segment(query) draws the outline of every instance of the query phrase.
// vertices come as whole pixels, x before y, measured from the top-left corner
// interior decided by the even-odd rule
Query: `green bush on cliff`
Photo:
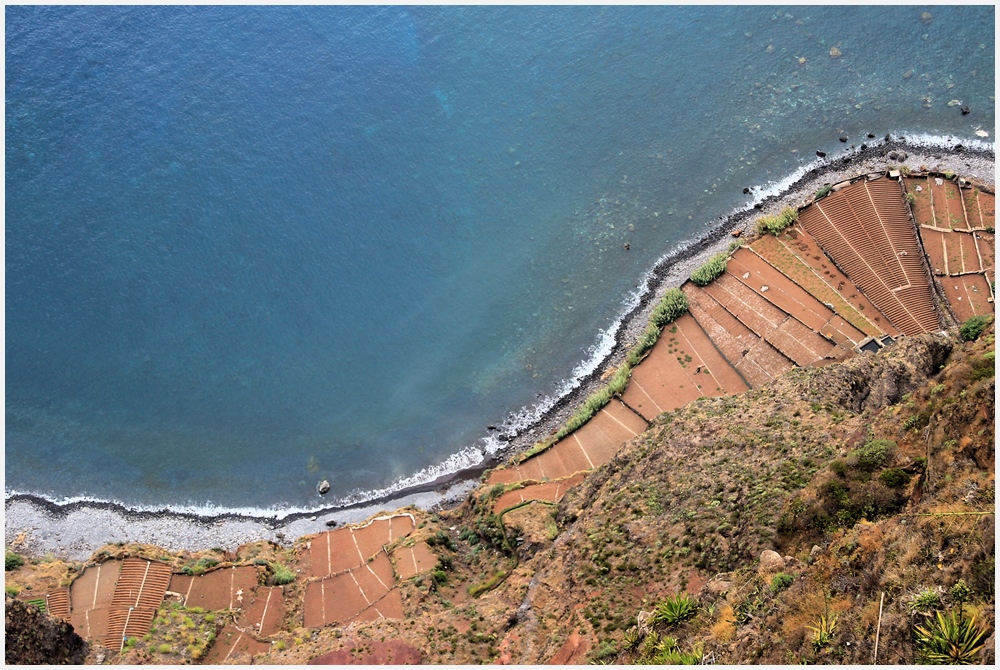
[[[990,323],[990,318],[986,316],[981,315],[971,317],[960,326],[960,334],[965,341],[975,341]]]
[[[274,574],[274,581],[275,585],[284,585],[289,584],[295,580],[295,573],[291,571],[288,567],[281,563],[275,563],[272,567]]]
[[[24,564],[24,559],[18,554],[8,550],[5,553],[5,571],[8,571],[16,569],[20,567]]]
[[[798,212],[794,207],[787,206],[774,216],[763,217],[757,221],[756,229],[759,234],[769,233],[777,235],[783,231],[798,220]]]
[[[710,259],[694,271],[691,276],[691,280],[699,286],[706,286],[717,278],[725,271],[729,256],[726,252],[721,252]]]
[[[651,323],[660,328],[682,316],[688,310],[689,304],[688,299],[681,289],[677,288],[672,288],[667,291],[659,303],[654,309],[651,315]]]

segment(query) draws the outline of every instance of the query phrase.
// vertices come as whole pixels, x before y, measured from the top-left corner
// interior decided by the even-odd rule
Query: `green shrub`
[[[770,585],[772,592],[777,593],[787,589],[794,581],[794,576],[784,573],[778,573],[773,577]]]
[[[219,564],[219,561],[213,558],[206,557],[198,560],[192,564],[186,565],[181,569],[181,573],[189,575],[198,575],[202,574],[207,570]]]
[[[774,216],[763,217],[757,221],[756,229],[759,234],[770,233],[777,235],[783,231],[798,220],[798,211],[791,206],[787,206]]]
[[[848,463],[862,470],[873,471],[883,466],[893,454],[897,446],[894,441],[883,439],[869,439],[863,446],[853,451],[848,458]]]
[[[695,615],[697,608],[697,602],[689,596],[682,594],[668,597],[654,608],[653,619],[654,623],[664,623],[668,625],[674,625],[691,618]]]
[[[937,611],[934,619],[925,626],[915,626],[918,657],[918,663],[937,664],[971,664],[979,662],[978,655],[991,631],[987,628],[982,628],[977,625],[974,616],[967,618],[963,612],[951,612],[947,614]]]
[[[983,356],[972,361],[972,367],[971,380],[978,381],[983,379],[987,379],[995,375],[995,352],[989,350]]]
[[[700,286],[706,286],[720,276],[725,270],[728,260],[728,254],[722,252],[714,256],[694,271],[691,276],[691,280],[696,284]]]
[[[816,200],[823,198],[829,194],[832,190],[832,185],[827,184],[822,187],[816,192],[815,197]]]
[[[911,613],[923,613],[928,614],[941,607],[941,601],[937,592],[933,589],[927,588],[917,595],[910,604],[910,609]]]
[[[976,340],[989,324],[991,319],[987,316],[979,315],[970,318],[961,325],[960,329],[960,333],[963,339],[967,341],[972,341]]]
[[[5,571],[15,570],[24,564],[24,558],[18,554],[8,550],[5,553]]]
[[[20,588],[16,586],[10,585],[12,586],[5,586],[5,591],[6,595],[8,595],[12,597],[16,597],[20,592]]]
[[[158,653],[163,654],[167,654],[172,653],[172,649],[171,645],[166,643],[162,643],[156,649]]]
[[[898,468],[892,468],[884,471],[880,474],[879,479],[884,485],[890,488],[899,488],[904,486],[910,481],[910,475],[903,470]]]
[[[274,563],[272,567],[274,574],[274,583],[277,585],[284,585],[292,583],[296,577],[295,573],[291,571],[288,567],[281,563]]]
[[[846,476],[846,463],[842,460],[838,459],[831,462],[829,466],[832,471],[837,475],[842,478]]]
[[[654,309],[651,315],[651,323],[660,328],[682,316],[689,309],[689,302],[686,296],[680,288],[672,288],[667,291],[661,300]]]

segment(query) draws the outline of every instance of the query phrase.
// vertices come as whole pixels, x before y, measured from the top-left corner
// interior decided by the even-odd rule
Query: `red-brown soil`
[[[516,505],[528,500],[540,500],[550,502],[559,502],[567,491],[581,482],[585,479],[585,473],[579,473],[571,477],[541,484],[534,484],[506,492],[498,498],[494,505],[494,513],[499,513]]]
[[[199,576],[176,574],[172,575],[169,590],[173,592],[182,594],[184,607],[200,607],[207,610],[232,609],[241,607],[250,600],[251,595],[258,583],[258,573],[255,567],[249,566],[234,567],[218,569]]]
[[[213,646],[205,658],[205,664],[220,664],[230,660],[245,664],[249,663],[253,655],[269,651],[270,643],[257,641],[251,635],[240,630],[233,626],[225,626],[219,634]]]
[[[408,579],[414,576],[428,571],[434,568],[438,562],[438,558],[424,541],[420,541],[409,547],[399,547],[393,553],[396,572],[400,579]]]
[[[350,641],[346,647],[325,653],[307,662],[311,665],[384,665],[421,664],[422,658],[419,650],[408,644],[396,641],[384,641],[364,639],[363,641]]]

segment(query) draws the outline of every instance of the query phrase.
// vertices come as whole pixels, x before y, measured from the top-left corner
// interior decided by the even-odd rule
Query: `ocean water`
[[[991,7],[7,7],[6,18],[6,311],[5,484],[8,492],[32,492],[58,501],[86,496],[134,505],[226,509],[306,509],[375,495],[477,463],[497,445],[485,425],[504,423],[508,432],[550,404],[594,360],[645,273],[661,256],[749,201],[742,188],[778,182],[822,152],[842,152],[841,133],[860,144],[867,133],[947,135],[970,141],[995,131],[995,9]],[[322,500],[314,488],[325,477],[334,489]]]

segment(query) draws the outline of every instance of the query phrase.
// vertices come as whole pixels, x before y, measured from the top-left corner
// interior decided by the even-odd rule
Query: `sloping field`
[[[834,345],[795,319],[776,307],[756,291],[749,288],[727,270],[723,275],[704,289],[720,304],[753,331],[798,365],[804,367],[830,356]]]
[[[685,314],[667,326],[647,357],[632,372],[632,377],[622,397],[623,402],[650,421],[663,412],[671,411],[703,396],[708,397],[741,392],[748,389],[748,385],[713,344],[692,315]]]
[[[395,584],[395,578],[391,564],[386,554],[382,551],[372,561],[348,571],[323,579],[309,582],[306,587],[304,606],[304,626],[316,628],[333,623],[343,623],[362,613],[385,596]]]
[[[267,652],[270,648],[270,644],[266,642],[261,642],[253,638],[249,633],[245,633],[234,626],[228,624],[220,632],[211,649],[205,657],[204,664],[220,664],[230,661],[248,664],[253,655]]]
[[[881,312],[905,335],[936,331],[940,326],[931,295],[930,281],[923,269],[921,251],[912,226],[897,182],[884,178],[872,181],[858,181],[801,210],[799,224],[817,240],[824,250],[857,284]]]
[[[72,582],[70,589],[71,612],[75,614],[93,610],[110,608],[122,565],[121,560],[109,560],[94,566],[87,567],[79,577]]]
[[[410,533],[414,526],[412,516],[405,514],[388,517],[379,517],[362,527],[356,528],[346,527],[320,534],[311,541],[309,552],[310,564],[309,577],[324,577],[357,567],[381,551],[383,546]]]
[[[424,541],[420,541],[409,547],[399,547],[392,553],[395,565],[395,570],[400,579],[408,579],[418,574],[430,571],[438,564],[438,558]]]
[[[736,368],[751,387],[757,388],[778,377],[795,364],[746,326],[701,288],[689,282],[682,287],[690,303],[689,312],[732,365]]]
[[[981,274],[970,274],[957,277],[945,277],[939,278],[942,284],[951,309],[957,321],[962,322],[973,316],[993,313],[992,297],[987,279]]]
[[[501,495],[494,504],[494,513],[498,514],[525,501],[534,500],[540,500],[554,503],[560,501],[567,491],[581,482],[585,479],[585,473],[579,473],[571,477],[541,484],[532,484],[519,489],[509,491]]]
[[[286,613],[283,595],[283,587],[257,587],[252,596],[252,601],[249,597],[245,598],[245,602],[249,602],[238,622],[239,627],[246,630],[252,630],[258,636],[267,637],[280,631]]]
[[[925,186],[930,191],[936,226],[940,228],[947,228],[953,230],[968,230],[969,226],[966,220],[964,204],[958,186],[953,182],[940,177],[928,176],[925,181]]]
[[[70,612],[70,594],[69,589],[64,587],[54,590],[46,595],[46,610],[49,615],[65,619],[69,618]]]
[[[850,354],[851,350],[866,339],[866,335],[775,268],[751,249],[743,247],[734,254],[727,268],[729,272],[752,290],[812,330],[845,349],[841,356]]]
[[[517,465],[492,471],[488,480],[488,484],[507,483],[530,480],[559,479],[600,466],[609,461],[622,443],[644,431],[648,423],[617,400],[613,400],[582,427],[570,434],[542,453],[529,458]]]
[[[258,572],[252,565],[218,569],[199,576],[176,574],[171,576],[169,591],[184,595],[183,603],[185,607],[200,607],[207,610],[232,609],[243,607],[249,600],[258,583]]]

